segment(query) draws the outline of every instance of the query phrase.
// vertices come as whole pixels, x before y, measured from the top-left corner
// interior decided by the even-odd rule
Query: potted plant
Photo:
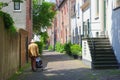
[[[71,46],[71,52],[74,58],[77,59],[80,55],[81,57],[81,47],[77,44],[75,44]]]

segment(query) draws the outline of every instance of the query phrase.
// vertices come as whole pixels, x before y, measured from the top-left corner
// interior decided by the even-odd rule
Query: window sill
[[[19,10],[13,10],[14,13],[21,13],[23,11]]]

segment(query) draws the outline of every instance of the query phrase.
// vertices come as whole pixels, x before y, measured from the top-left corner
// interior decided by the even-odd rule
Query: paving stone
[[[32,68],[29,68],[23,72],[23,74],[19,76],[17,80],[120,80],[120,77],[111,77],[110,79],[110,76],[106,77],[105,76],[104,74],[101,74],[105,72],[102,72],[106,70],[99,70],[101,71],[97,70],[98,71],[90,69],[89,67],[83,64],[81,60],[78,59],[76,60],[72,58],[67,55],[61,53],[55,52],[44,51],[43,54],[43,56],[42,57],[44,70],[43,71],[40,69],[39,68],[36,72],[32,72],[31,69]],[[101,72],[100,78],[99,76],[99,72]]]

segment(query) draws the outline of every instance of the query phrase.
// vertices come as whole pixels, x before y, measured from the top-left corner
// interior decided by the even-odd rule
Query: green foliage
[[[35,33],[40,33],[41,31],[41,29],[45,29],[53,24],[52,23],[52,22],[55,16],[56,12],[54,9],[55,8],[55,4],[53,3],[47,2],[43,2],[41,6],[39,5],[38,4],[36,0],[33,0],[33,29]]]
[[[63,53],[64,49],[64,45],[62,44],[61,43],[60,51],[58,52]]]
[[[4,7],[8,6],[8,3],[6,3],[0,2],[0,9],[2,9]]]
[[[55,50],[58,52],[61,52],[61,54],[64,50],[64,45],[59,42],[57,42],[55,46]]]
[[[47,32],[45,31],[46,32],[41,32],[40,35],[40,40],[43,44],[43,48],[46,49],[48,45],[47,46],[47,41],[49,37]]]
[[[15,32],[16,34],[16,29],[13,24],[10,29],[9,27],[9,31],[14,34]]]
[[[71,55],[71,47],[70,49],[71,45],[71,42],[67,42],[69,43],[65,43],[64,49],[68,55]]]
[[[82,48],[77,44],[73,44],[71,47],[71,51],[72,55],[80,55],[81,57],[81,52]]]
[[[3,16],[5,24],[4,24],[6,28],[13,27],[14,22],[11,16],[9,15],[11,14],[3,13]]]
[[[34,42],[38,45],[39,49],[39,54],[42,54],[43,48],[43,43],[38,41],[36,42]]]
[[[10,3],[0,2],[0,9],[2,9],[4,7],[8,6],[9,4]],[[23,0],[11,0],[14,2],[23,2]]]
[[[11,16],[10,15],[10,14],[0,11],[0,16],[3,17],[5,28],[11,32],[11,33],[15,33],[16,31],[16,29],[14,25],[14,22]]]
[[[48,48],[49,51],[52,51],[53,50],[53,46],[51,44]]]
[[[59,52],[61,46],[60,42],[57,42],[55,46],[55,51]]]
[[[41,39],[41,40],[45,45],[47,41],[47,40],[49,37],[47,32],[45,31],[46,32],[42,32],[40,33]]]
[[[23,0],[11,0],[14,2],[23,2]]]

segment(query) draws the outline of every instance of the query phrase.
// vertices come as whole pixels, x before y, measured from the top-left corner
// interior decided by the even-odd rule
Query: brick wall
[[[68,42],[69,36],[69,24],[70,26],[69,19],[70,19],[69,14],[69,0],[66,0],[66,2],[65,0],[59,8],[59,13],[58,13],[60,16],[61,17],[57,19],[61,19],[57,21],[60,21],[56,23],[60,24],[59,25],[61,29],[60,33],[61,32],[60,38],[61,36],[60,40],[61,38],[60,42],[64,44],[64,43]]]

